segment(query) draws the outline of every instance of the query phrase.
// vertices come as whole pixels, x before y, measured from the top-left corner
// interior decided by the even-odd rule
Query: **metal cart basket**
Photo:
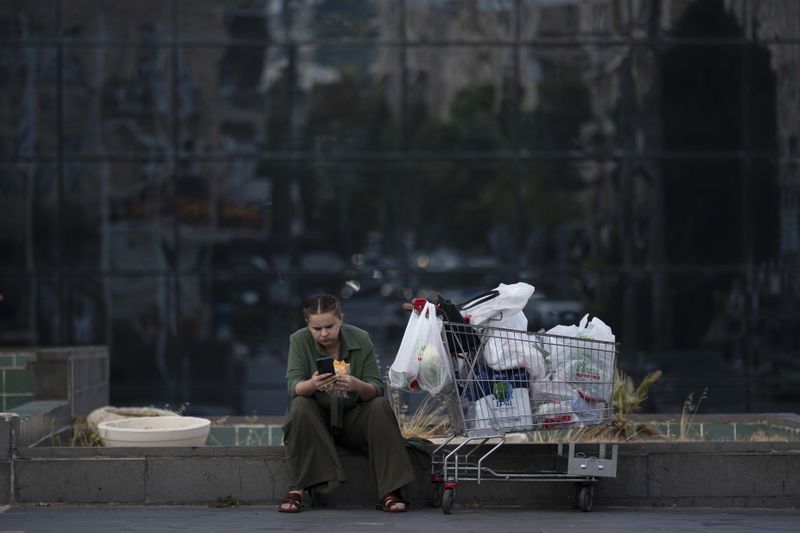
[[[600,424],[612,418],[611,394],[618,347],[616,343],[577,337],[567,337],[488,326],[477,326],[444,320],[443,325],[443,343],[449,355],[453,387],[444,393],[452,435],[434,451],[432,459],[433,497],[447,515],[451,513],[458,484],[467,481],[557,481],[574,483],[573,506],[588,512],[592,506],[594,483],[600,478],[616,477],[617,445],[595,444],[589,445],[558,441],[552,469],[535,471],[498,471],[491,467],[489,457],[504,444],[508,433],[563,430]]]

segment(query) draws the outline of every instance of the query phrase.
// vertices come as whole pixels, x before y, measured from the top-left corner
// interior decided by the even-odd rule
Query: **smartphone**
[[[329,356],[326,356],[315,359],[315,360],[319,374],[334,374],[335,372],[333,362],[333,358]]]

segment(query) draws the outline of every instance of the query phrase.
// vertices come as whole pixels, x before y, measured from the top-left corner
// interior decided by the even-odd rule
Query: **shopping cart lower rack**
[[[616,343],[577,337],[567,337],[487,326],[480,327],[467,324],[443,321],[443,341],[449,357],[454,386],[445,396],[452,435],[432,453],[433,499],[449,515],[452,511],[457,488],[462,482],[515,481],[574,482],[573,506],[584,511],[591,511],[595,483],[600,478],[616,478],[618,445],[569,443],[572,430],[606,422],[612,417],[611,393],[618,348]],[[490,456],[504,444],[508,433],[546,431],[556,431],[552,468],[534,471],[500,471],[491,466]]]

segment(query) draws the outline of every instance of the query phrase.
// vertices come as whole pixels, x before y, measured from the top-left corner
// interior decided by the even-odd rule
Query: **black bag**
[[[484,293],[480,294],[460,303],[455,306],[461,311],[467,311],[472,308],[478,305],[486,302],[497,297],[499,294],[498,290],[493,289]]]
[[[448,352],[452,355],[474,351],[480,344],[480,339],[472,326],[468,324],[460,312],[458,306],[448,299],[444,298],[441,294],[437,293],[437,300],[435,303],[441,317],[447,324],[443,325],[448,346]]]

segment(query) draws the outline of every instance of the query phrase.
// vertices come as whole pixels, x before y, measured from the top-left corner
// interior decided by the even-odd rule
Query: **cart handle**
[[[419,313],[421,313],[425,307],[425,306],[428,302],[427,299],[423,298],[414,298],[411,304],[414,310],[415,310]]]

